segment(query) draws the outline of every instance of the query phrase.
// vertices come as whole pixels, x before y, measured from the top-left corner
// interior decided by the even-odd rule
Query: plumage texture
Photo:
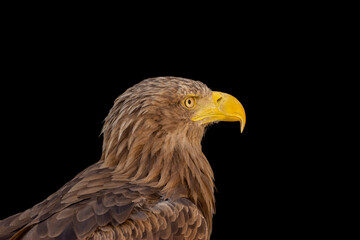
[[[104,137],[103,152],[100,161],[87,168],[44,201],[25,211],[0,221],[0,239],[169,239],[209,239],[212,227],[212,216],[215,210],[213,172],[201,149],[201,140],[206,126],[191,121],[192,110],[184,108],[181,103],[187,95],[196,95],[202,97],[210,96],[211,92],[207,86],[200,82],[182,78],[168,77],[159,77],[145,80],[128,89],[114,101],[114,105],[106,118],[102,132]]]

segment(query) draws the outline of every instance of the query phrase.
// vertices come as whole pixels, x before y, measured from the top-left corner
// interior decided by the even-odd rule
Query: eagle
[[[116,99],[113,106],[104,121],[102,154],[100,160],[79,173],[70,181],[43,201],[29,209],[0,221],[0,240],[64,239],[68,240],[79,239],[130,239],[209,239],[212,231],[212,218],[215,211],[214,176],[211,166],[202,151],[201,141],[207,126],[219,121],[239,121],[241,133],[246,123],[245,111],[241,103],[234,97],[228,94],[210,90],[203,82],[177,77],[157,77],[143,80],[128,89]]]

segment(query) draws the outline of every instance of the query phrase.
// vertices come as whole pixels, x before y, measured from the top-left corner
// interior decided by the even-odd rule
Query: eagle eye
[[[184,100],[183,104],[186,108],[190,109],[194,107],[195,105],[195,98],[193,97],[188,97]]]

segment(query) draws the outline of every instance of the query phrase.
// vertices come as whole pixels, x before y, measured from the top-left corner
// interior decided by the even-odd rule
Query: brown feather
[[[117,98],[105,121],[102,132],[104,140],[103,151],[100,161],[86,169],[45,200],[24,213],[0,221],[0,240],[14,236],[10,239],[185,239],[209,239],[212,226],[212,216],[215,210],[213,172],[201,149],[201,140],[204,133],[204,127],[191,121],[191,110],[185,108],[180,104],[187,95],[196,95],[200,97],[208,97],[212,92],[203,83],[187,79],[171,77],[162,77],[145,80],[130,88]]]

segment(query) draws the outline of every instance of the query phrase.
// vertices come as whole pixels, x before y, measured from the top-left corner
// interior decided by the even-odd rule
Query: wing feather
[[[148,217],[140,219],[133,216],[138,214],[138,212],[131,214],[130,218],[123,223],[117,226],[112,226],[108,225],[97,229],[92,235],[93,239],[103,239],[104,234],[106,233],[106,239],[112,240],[119,239],[126,239],[130,240],[141,239],[183,239],[185,238],[191,240],[200,239],[209,240],[209,233],[206,222],[202,214],[198,209],[191,201],[185,199],[181,199],[175,202],[168,200],[162,201],[142,212]]]
[[[115,182],[107,173],[106,169],[97,170],[90,168],[87,174],[81,173],[56,193],[57,197],[52,197],[24,212],[13,216],[0,222],[0,230],[5,229],[5,234],[0,235],[0,240],[6,239],[15,234],[12,239],[38,239],[42,240],[49,239],[115,239],[179,239],[183,238],[190,239],[209,239],[209,232],[206,221],[197,206],[189,200],[182,198],[175,200],[163,200],[159,194],[159,189],[150,187],[121,182]],[[87,176],[91,178],[89,190],[85,189],[88,185],[80,181],[88,182]],[[104,178],[94,178],[92,174],[103,174]],[[108,188],[100,188],[94,191],[94,187],[103,185]],[[74,190],[69,193],[70,188]]]

